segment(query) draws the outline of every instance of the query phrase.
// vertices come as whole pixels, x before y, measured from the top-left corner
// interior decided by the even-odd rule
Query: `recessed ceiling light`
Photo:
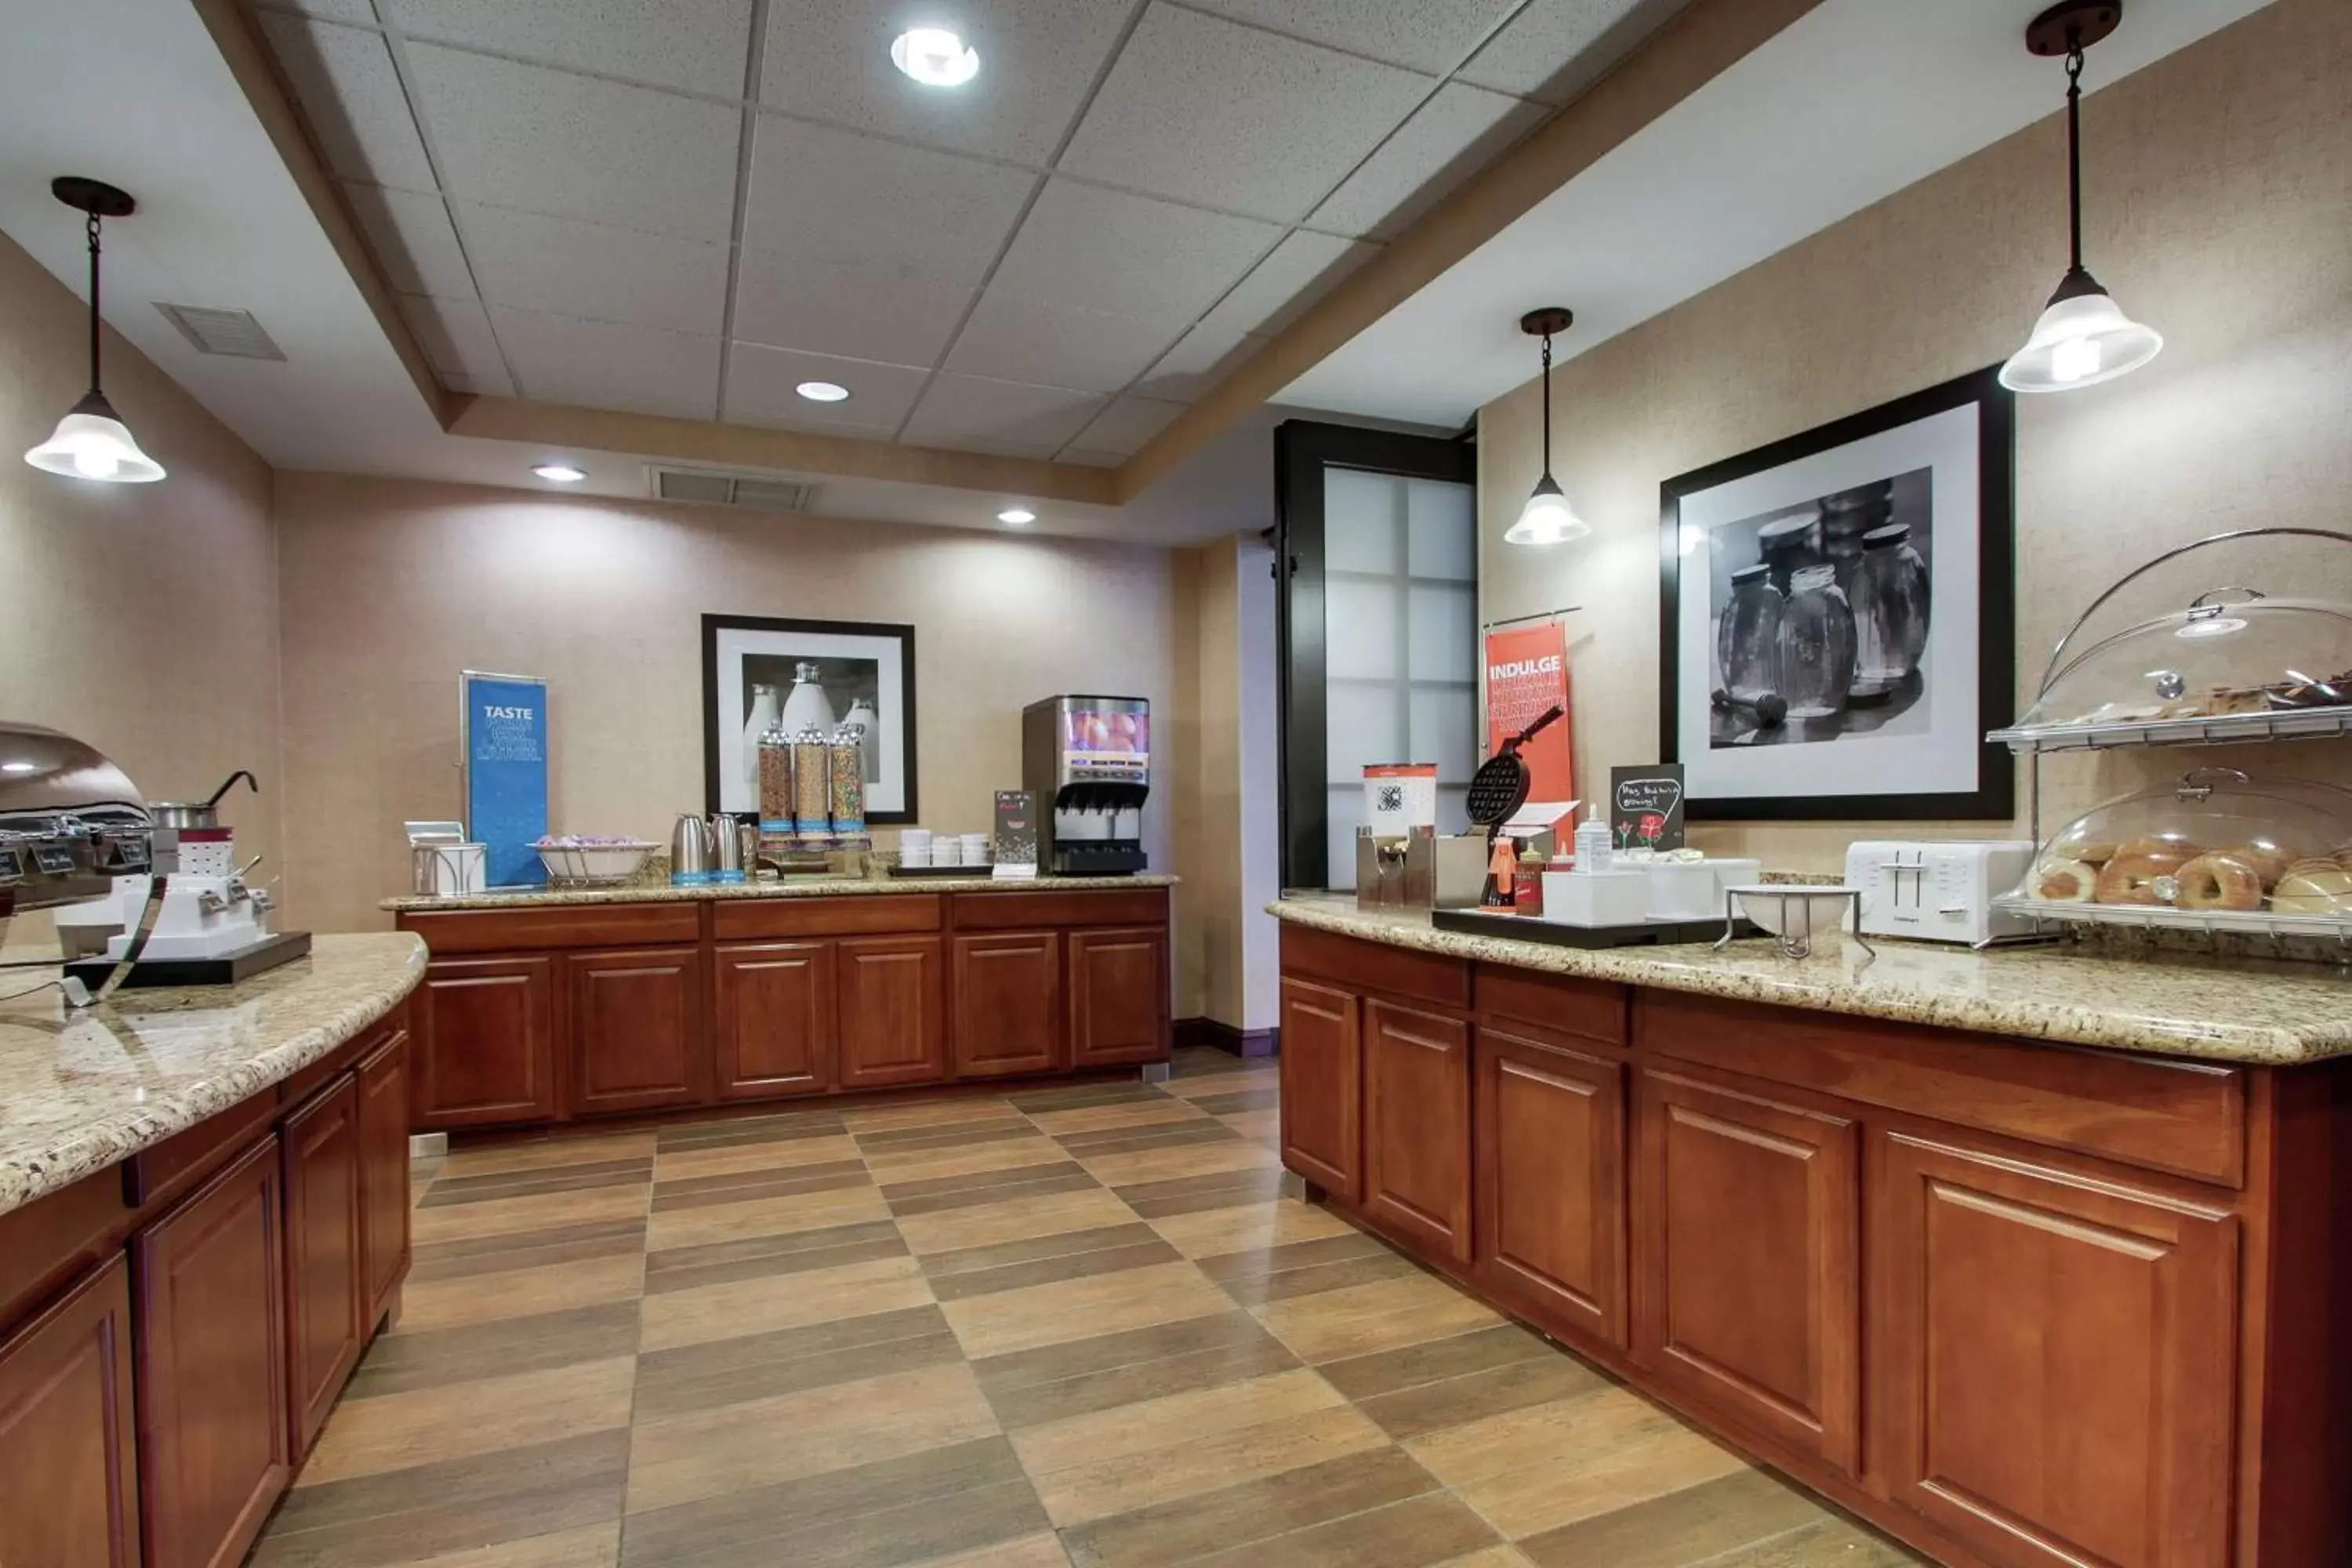
[[[967,83],[977,74],[980,61],[976,51],[967,47],[957,33],[944,28],[917,27],[900,35],[891,45],[890,55],[895,65],[907,76],[926,86],[952,87]]]
[[[568,484],[583,481],[588,476],[585,470],[572,465],[557,463],[535,465],[531,470],[539,478],[552,482]]]
[[[824,403],[835,403],[847,400],[851,395],[848,389],[839,384],[823,381],[807,381],[798,384],[795,390],[800,396],[810,401]]]
[[[1021,526],[1034,521],[1036,515],[1034,511],[1014,506],[1001,511],[998,515],[999,521],[1009,525]]]

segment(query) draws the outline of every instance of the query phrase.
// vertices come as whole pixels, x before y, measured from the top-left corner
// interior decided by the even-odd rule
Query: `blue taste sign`
[[[546,682],[539,679],[466,671],[461,677],[466,825],[469,837],[486,845],[486,875],[490,886],[536,885],[545,881],[545,870],[532,845],[548,831],[548,712]]]

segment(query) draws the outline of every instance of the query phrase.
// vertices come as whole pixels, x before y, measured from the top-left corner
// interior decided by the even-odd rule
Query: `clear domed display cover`
[[[2312,599],[2271,597],[2252,589],[2224,589],[2201,596],[2192,605],[2116,633],[2074,654],[2057,669],[2017,728],[2021,731],[2284,712],[2352,705],[2352,606]]]
[[[2016,896],[2055,916],[2097,919],[2102,911],[2177,912],[2186,918],[2223,917],[2223,924],[2256,926],[2263,916],[2352,922],[2352,792],[2313,781],[2252,778],[2231,769],[2200,769],[2177,781],[2105,803],[2068,825],[2044,845]]]

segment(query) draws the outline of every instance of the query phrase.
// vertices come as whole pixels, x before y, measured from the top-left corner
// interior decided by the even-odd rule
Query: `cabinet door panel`
[[[1999,1563],[2058,1566],[2091,1562],[2120,1568],[2215,1568],[2228,1561],[2239,1222],[2223,1213],[1962,1147],[1889,1134],[1881,1143],[1873,1234],[1880,1314],[1873,1321],[1881,1403],[1875,1449],[1893,1496]]]
[[[1287,1168],[1343,1202],[1353,1204],[1362,1196],[1362,1054],[1360,1000],[1345,991],[1286,977],[1282,982],[1279,1120],[1282,1159]]]
[[[717,950],[715,999],[717,1093],[723,1100],[757,1099],[822,1092],[833,1086],[835,1028],[835,947],[821,941],[725,945]]]
[[[1373,1000],[1363,1011],[1366,1140],[1364,1210],[1368,1217],[1406,1238],[1467,1264],[1472,1258],[1470,1139],[1470,1032],[1468,1023]]]
[[[1622,1063],[1481,1027],[1475,1039],[1476,1265],[1480,1279],[1548,1327],[1587,1335],[1621,1349],[1625,1342],[1626,1104]]]
[[[940,1081],[949,1077],[945,1010],[944,945],[937,935],[843,939],[836,956],[839,1087],[845,1089]]]
[[[1076,931],[1068,934],[1069,1026],[1073,1066],[1082,1068],[1163,1059],[1168,1054],[1171,1010],[1166,931],[1164,927]]]
[[[545,954],[500,959],[435,960],[411,1007],[415,1037],[413,1126],[417,1130],[550,1121],[559,1114],[555,1078],[555,957]]]
[[[286,1289],[292,1452],[297,1458],[307,1453],[361,1353],[366,1302],[362,1247],[362,1139],[357,1081],[347,1074],[287,1121],[282,1132],[286,1214]]]
[[[129,1269],[119,1255],[106,1262],[57,1304],[0,1343],[0,1563],[61,1568],[135,1568],[140,1560],[132,1426]]]
[[[694,947],[672,947],[567,955],[565,962],[569,983],[568,1032],[572,1047],[569,1109],[578,1115],[697,1103],[708,1077],[699,952]]]
[[[1637,1072],[1640,1177],[1635,1210],[1635,1354],[1664,1378],[1759,1431],[1848,1470],[1856,1469],[1859,1425],[1859,1184],[1857,1126],[1845,1118],[1775,1100],[1769,1084],[1737,1088],[1645,1068]]]
[[[1062,1069],[1069,1065],[1063,1006],[1063,936],[1057,931],[959,935],[953,939],[952,1024],[957,1077],[979,1077]]]
[[[131,1258],[139,1309],[136,1330],[138,1446],[147,1568],[226,1568],[241,1561],[287,1483],[290,1468],[287,1404],[287,1344],[283,1314],[282,1204],[278,1139],[272,1134],[132,1240]]]
[[[407,1124],[408,1035],[402,1030],[358,1066],[362,1201],[365,1290],[362,1338],[383,1319],[408,1270],[411,1256],[410,1164]]]

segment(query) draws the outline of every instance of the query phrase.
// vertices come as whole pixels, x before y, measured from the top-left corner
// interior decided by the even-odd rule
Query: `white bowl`
[[[1793,884],[1745,884],[1726,889],[1737,900],[1741,912],[1761,930],[1777,936],[1784,934],[1783,921],[1799,934],[1837,932],[1853,909],[1853,889],[1847,887]]]
[[[637,875],[656,846],[647,841],[586,847],[534,846],[551,879],[558,881],[600,883],[627,881]]]

